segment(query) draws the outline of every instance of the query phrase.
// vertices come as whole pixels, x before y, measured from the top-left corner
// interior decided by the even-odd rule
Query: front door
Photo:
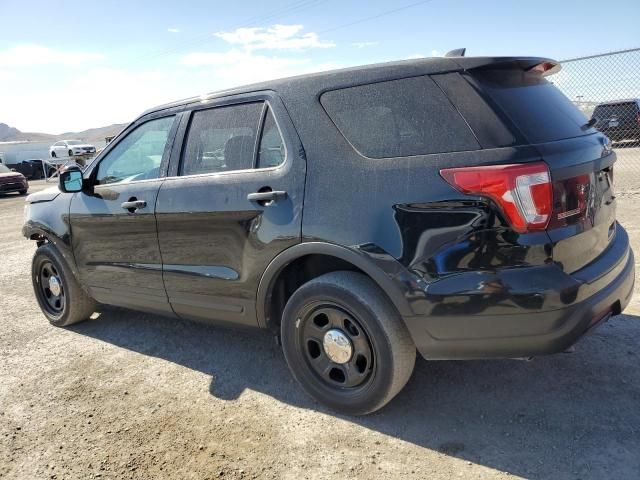
[[[107,151],[88,175],[92,187],[86,192],[77,193],[71,201],[70,211],[73,251],[82,282],[89,287],[91,295],[99,302],[163,313],[172,313],[164,288],[162,277],[162,263],[159,250],[155,216],[155,207],[159,189],[162,183],[162,167],[166,167],[176,129],[177,118],[173,115],[140,122]]]
[[[256,326],[256,293],[261,276],[269,263],[277,254],[300,241],[305,172],[306,167],[302,148],[284,108],[278,99],[267,95],[248,99],[241,103],[199,107],[191,113],[181,149],[175,147],[171,167],[173,171],[160,188],[156,209],[165,287],[175,313],[186,318]]]

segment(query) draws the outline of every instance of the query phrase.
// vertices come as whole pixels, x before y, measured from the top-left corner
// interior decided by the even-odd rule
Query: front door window
[[[173,116],[151,120],[139,126],[131,132],[114,147],[100,162],[96,178],[96,184],[103,184],[124,183],[134,181],[158,178],[160,174],[160,166],[174,120]]]

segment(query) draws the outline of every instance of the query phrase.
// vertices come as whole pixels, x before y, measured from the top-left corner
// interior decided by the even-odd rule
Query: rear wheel
[[[96,302],[84,292],[63,258],[53,245],[45,244],[36,250],[32,263],[32,280],[35,296],[43,313],[52,325],[63,327],[88,319],[95,310]]]
[[[361,415],[373,412],[383,407],[405,386],[412,372],[415,361],[415,347],[401,318],[382,290],[369,278],[359,272],[339,271],[326,274],[307,282],[295,292],[288,301],[283,314],[281,329],[282,341],[285,357],[294,377],[311,396],[335,410],[346,414]]]
[[[68,156],[71,157],[73,156],[73,151],[71,150],[68,151]]]
[[[51,153],[51,157],[53,158],[57,158],[55,157],[57,156],[55,151],[52,151]]]
[[[27,192],[27,190],[20,190],[19,193],[21,195],[25,195]]]

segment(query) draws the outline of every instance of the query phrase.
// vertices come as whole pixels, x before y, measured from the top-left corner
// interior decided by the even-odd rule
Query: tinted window
[[[321,96],[321,102],[327,112],[343,135],[358,151],[366,156],[376,158],[417,155],[478,149],[479,145],[467,125],[442,92],[429,77],[422,76],[359,86],[327,92]]]
[[[616,118],[623,121],[636,121],[638,113],[638,105],[633,102],[626,102],[622,103],[612,104],[597,105],[592,116],[599,120],[610,120]]]
[[[285,158],[285,145],[270,108],[268,109],[265,117],[258,154],[258,168],[274,167],[283,163]]]
[[[514,70],[490,70],[473,73],[473,77],[478,81],[482,89],[504,112],[530,143],[542,143],[594,133],[594,129],[583,130],[582,126],[588,121],[579,109],[551,83],[536,73],[529,73],[513,69]]]
[[[263,103],[250,103],[239,105],[229,106],[197,111],[193,113],[185,146],[183,151],[181,171],[182,175],[200,174],[224,171],[249,169],[254,167],[254,152],[258,126],[263,107]]]
[[[131,132],[113,147],[100,162],[96,179],[98,184],[107,184],[147,179],[158,178],[161,162],[174,120],[173,116],[148,121]]]

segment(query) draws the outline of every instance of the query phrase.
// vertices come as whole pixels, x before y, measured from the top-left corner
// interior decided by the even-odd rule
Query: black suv
[[[339,411],[362,415],[381,408],[403,388],[412,373],[416,349],[427,359],[519,358],[564,351],[593,326],[622,311],[629,301],[634,283],[634,261],[626,231],[616,222],[612,184],[615,156],[606,137],[588,125],[586,118],[544,76],[560,68],[549,59],[450,57],[396,62],[279,80],[172,103],[147,111],[119,134],[83,172],[74,166],[61,173],[59,188],[29,196],[23,235],[38,242],[32,270],[36,299],[50,323],[62,327],[88,318],[100,302],[181,318],[267,329],[279,337],[292,374],[313,397]]]
[[[629,140],[633,140],[640,141],[640,99],[633,99],[631,100],[611,102],[598,104],[595,108],[592,116],[595,127],[605,134],[614,141]]]

